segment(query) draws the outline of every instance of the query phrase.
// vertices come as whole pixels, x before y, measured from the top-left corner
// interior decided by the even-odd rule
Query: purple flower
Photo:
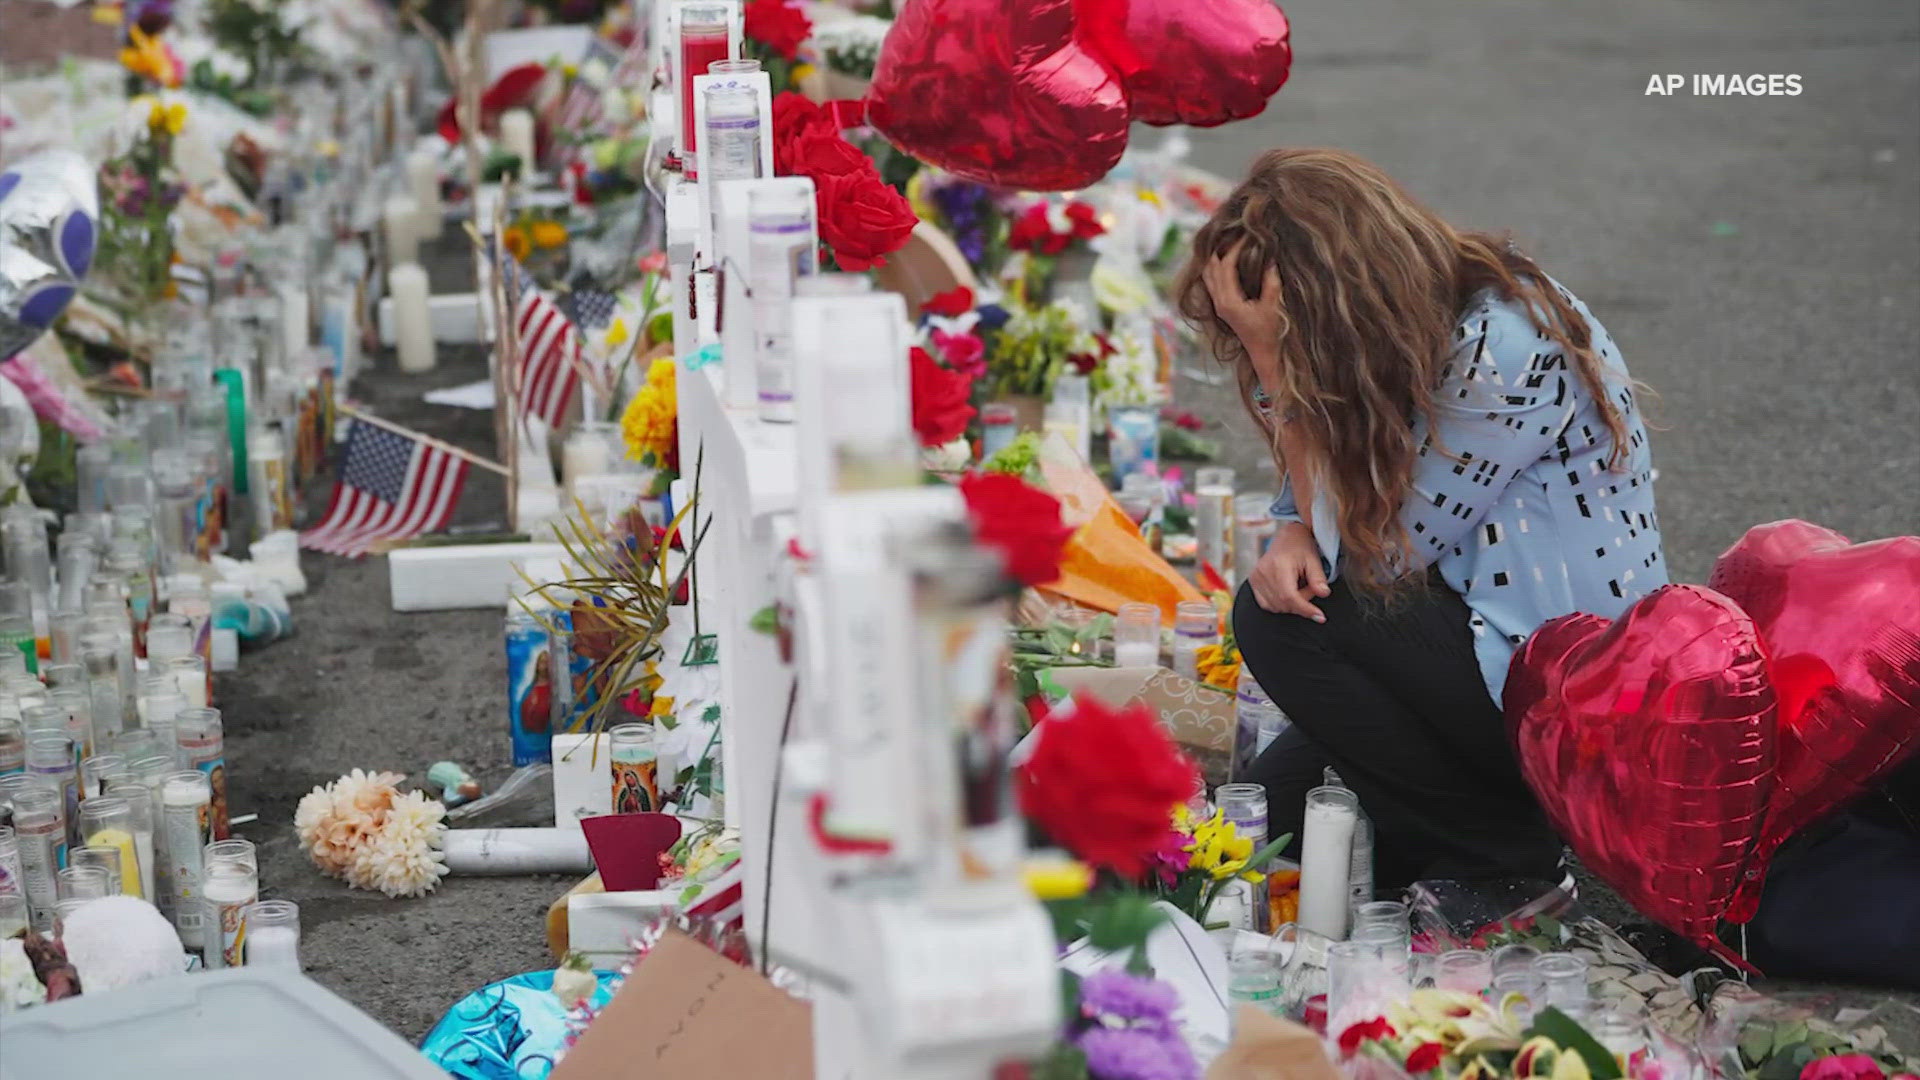
[[[1080,985],[1080,1002],[1083,1013],[1091,1017],[1103,1017],[1127,1021],[1151,1021],[1156,1028],[1167,1029],[1171,1027],[1171,1015],[1178,1005],[1178,994],[1170,985],[1150,977],[1133,975],[1121,970],[1104,970],[1085,976]]]
[[[1198,1064],[1177,1033],[1137,1029],[1115,1029],[1095,1027],[1079,1035],[1075,1044],[1085,1053],[1089,1075],[1096,1080],[1199,1080],[1200,1075]]]

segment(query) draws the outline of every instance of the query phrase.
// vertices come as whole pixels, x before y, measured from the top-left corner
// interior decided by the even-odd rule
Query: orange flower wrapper
[[[1062,522],[1077,529],[1063,552],[1060,578],[1042,589],[1098,611],[1115,612],[1123,602],[1152,603],[1161,609],[1164,622],[1171,625],[1178,603],[1205,599],[1197,588],[1147,545],[1134,521],[1112,499],[1105,486],[1057,432],[1043,439],[1038,459],[1044,487],[1061,502]]]

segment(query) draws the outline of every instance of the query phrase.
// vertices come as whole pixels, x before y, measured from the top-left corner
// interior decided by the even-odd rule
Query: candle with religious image
[[[654,742],[654,732],[652,723],[630,723],[615,726],[609,730],[609,754],[611,766],[613,813],[658,812],[661,808],[658,778],[658,760]]]
[[[246,935],[243,911],[258,899],[258,867],[254,843],[243,839],[226,839],[207,844],[202,857],[204,872],[202,888],[207,924],[204,957],[208,968],[235,967],[243,965]]]
[[[176,743],[183,768],[196,769],[207,776],[210,789],[210,806],[209,825],[213,840],[226,840],[230,835],[227,804],[224,759],[223,726],[219,710],[208,707],[191,707],[178,712],[174,718]]]
[[[812,181],[800,176],[758,183],[748,193],[748,222],[750,259],[749,288],[754,326],[754,359],[761,420],[788,424],[794,420],[792,311],[796,282],[816,274],[816,201]]]

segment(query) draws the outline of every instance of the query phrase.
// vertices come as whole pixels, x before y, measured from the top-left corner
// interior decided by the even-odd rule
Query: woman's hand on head
[[[1286,522],[1281,524],[1271,544],[1259,560],[1248,582],[1260,607],[1268,612],[1297,615],[1323,624],[1326,617],[1312,601],[1330,594],[1318,546],[1309,527],[1300,522]]]
[[[1259,296],[1251,299],[1246,296],[1240,282],[1237,266],[1240,247],[1236,246],[1223,253],[1212,257],[1201,273],[1216,313],[1234,332],[1250,355],[1259,355],[1271,351],[1276,344],[1280,322],[1280,285],[1277,270],[1271,266],[1266,267]]]

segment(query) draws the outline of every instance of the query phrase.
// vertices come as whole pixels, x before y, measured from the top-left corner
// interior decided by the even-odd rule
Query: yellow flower
[[[1138,188],[1137,194],[1140,201],[1156,206],[1162,206],[1163,202],[1160,196],[1152,190],[1147,188]]]
[[[1206,870],[1215,881],[1237,876],[1252,882],[1264,881],[1264,875],[1246,868],[1254,849],[1251,838],[1240,836],[1235,825],[1225,820],[1222,812],[1217,810],[1212,818],[1194,827],[1192,834],[1194,842],[1182,849],[1190,853],[1189,868]]]
[[[672,715],[675,698],[657,696],[653,697],[648,716],[656,718]]]
[[[646,381],[624,410],[621,421],[623,440],[629,459],[643,462],[650,456],[657,459],[666,457],[674,443],[677,414],[676,389],[677,367],[672,358],[662,358],[653,362],[649,369]]]
[[[183,130],[187,116],[186,106],[180,103],[164,104],[156,101],[151,105],[147,121],[150,131],[156,135],[164,132],[169,135],[178,135]]]
[[[1240,659],[1237,651],[1218,644],[1210,644],[1195,651],[1196,667],[1203,683],[1227,690],[1236,689],[1240,665]]]
[[[509,253],[517,260],[525,258],[531,251],[531,242],[526,231],[517,225],[507,227],[504,231],[504,243]]]
[[[793,66],[790,70],[790,81],[796,84],[812,75],[815,69],[812,64],[801,63]]]
[[[620,317],[615,317],[607,328],[605,336],[605,343],[609,349],[615,348],[625,343],[629,338],[630,334],[624,319]]]
[[[928,194],[931,170],[921,169],[916,171],[907,184],[906,195],[911,208],[919,219],[937,223],[939,219],[938,210]]]
[[[1070,860],[1040,860],[1027,862],[1022,869],[1023,880],[1031,893],[1041,901],[1073,899],[1085,895],[1091,886],[1092,873],[1084,864]]]
[[[134,74],[148,79],[164,87],[178,87],[183,79],[182,67],[159,37],[147,34],[137,26],[129,27],[129,45],[120,51],[119,60],[125,68]]]
[[[554,221],[535,221],[531,227],[531,237],[534,245],[542,249],[555,248],[567,242],[568,232],[564,225]]]

